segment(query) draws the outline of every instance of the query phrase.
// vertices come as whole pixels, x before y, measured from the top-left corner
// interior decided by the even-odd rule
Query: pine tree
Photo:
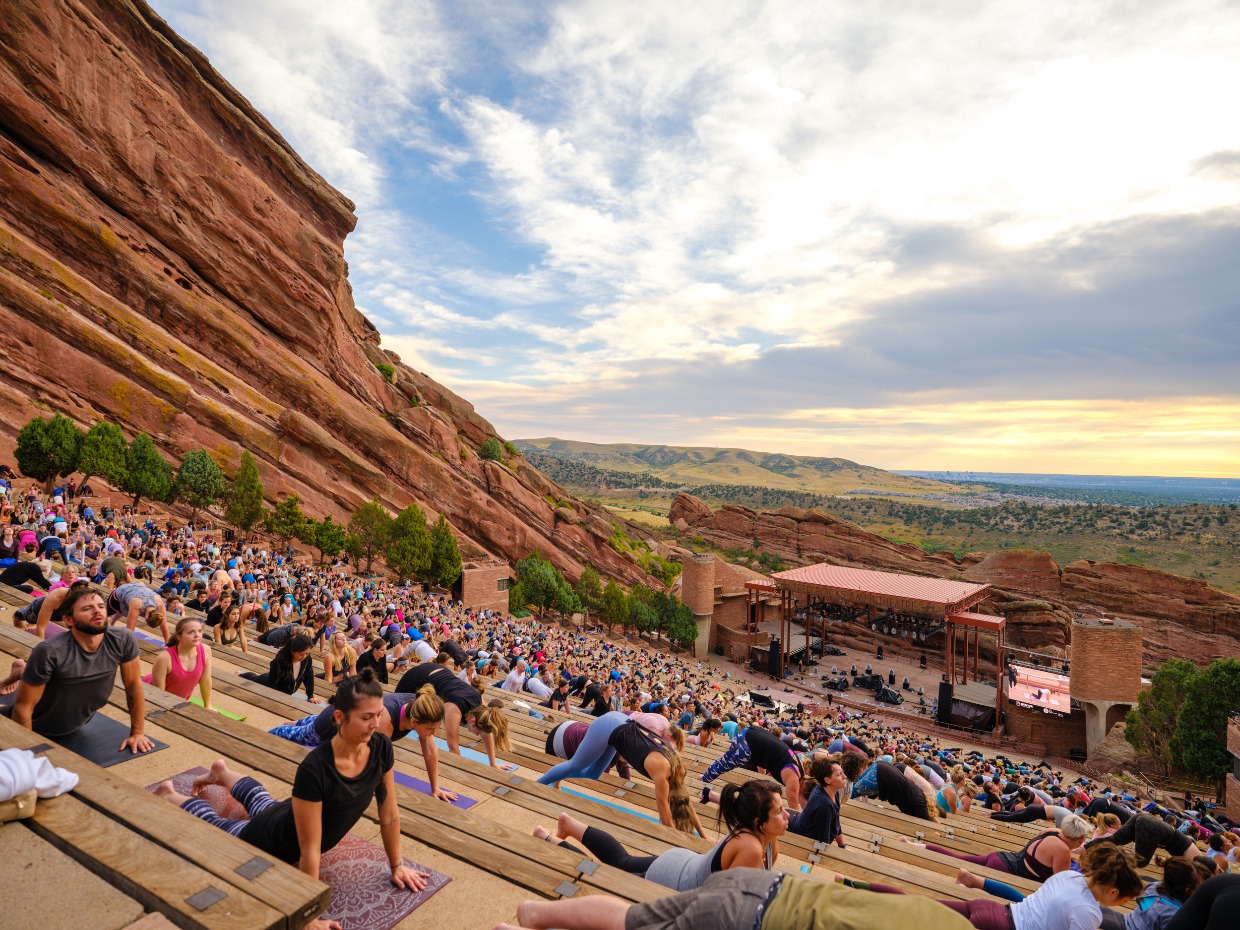
[[[117,488],[123,483],[127,470],[126,460],[127,444],[119,427],[114,424],[101,420],[92,425],[83,438],[77,468],[84,475],[83,486],[93,477],[100,476]]]
[[[603,591],[599,575],[593,567],[587,565],[583,570],[574,588],[583,609],[588,617],[591,612],[597,613],[602,605]]]
[[[348,529],[351,535],[357,539],[359,546],[358,555],[364,554],[366,559],[366,572],[371,573],[375,553],[385,548],[393,521],[387,510],[376,498],[372,498],[355,512],[349,520]]]
[[[24,476],[43,482],[45,493],[51,493],[55,479],[72,474],[77,469],[83,437],[82,431],[67,417],[57,414],[50,419],[36,417],[23,426],[18,435],[15,456],[18,467]]]
[[[444,515],[440,515],[430,534],[431,551],[429,576],[433,584],[446,589],[451,588],[456,582],[462,573],[462,560],[457,542]]]
[[[386,554],[387,564],[395,571],[402,582],[407,579],[427,580],[431,565],[431,541],[424,514],[416,504],[410,504],[397,516],[390,529]]]
[[[160,454],[147,433],[139,433],[130,444],[126,456],[126,474],[120,488],[132,496],[132,508],[137,511],[140,500],[145,497],[164,502],[170,497],[173,486],[173,468]]]
[[[199,509],[206,509],[219,502],[225,490],[227,482],[221,469],[204,449],[194,449],[185,455],[178,470],[172,496],[189,504],[192,508],[191,523],[195,523]]]
[[[282,541],[286,548],[290,540],[303,534],[308,520],[301,508],[299,495],[295,493],[288,495],[284,500],[277,503],[273,510],[268,513],[266,522],[268,531]]]
[[[226,500],[226,519],[238,526],[247,536],[263,516],[264,487],[252,455],[248,450],[243,452],[237,474],[227,489]]]
[[[348,536],[345,526],[334,522],[330,514],[324,517],[323,521],[315,525],[313,545],[320,551],[320,563],[336,556],[344,549]]]

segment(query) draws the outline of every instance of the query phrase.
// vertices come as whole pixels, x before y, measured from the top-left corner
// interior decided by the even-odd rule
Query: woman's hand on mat
[[[442,801],[449,802],[457,801],[460,797],[455,793],[438,787],[433,793],[433,797],[434,797]]]
[[[323,699],[316,697],[308,698],[308,703],[315,704],[322,704],[324,703]]]
[[[393,868],[391,874],[391,882],[399,888],[405,888],[418,893],[427,886],[430,877],[429,873],[418,872],[402,864]]]
[[[154,744],[149,738],[142,734],[128,736],[121,744],[118,751],[122,752],[128,749],[134,754],[148,752],[154,749]]]

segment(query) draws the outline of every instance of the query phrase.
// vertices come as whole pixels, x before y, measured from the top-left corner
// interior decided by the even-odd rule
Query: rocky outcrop
[[[653,581],[608,546],[592,524],[610,522],[607,514],[576,500],[522,462],[483,462],[475,451],[495,430],[464,400],[382,349],[376,328],[353,306],[342,241],[356,223],[351,203],[307,166],[264,118],[194,49],[139,0],[77,0],[73,3],[6,3],[0,50],[0,429],[9,445],[20,424],[42,411],[61,411],[86,426],[103,416],[128,432],[148,431],[173,460],[200,446],[231,470],[245,448],[255,454],[270,497],[298,492],[312,513],[345,516],[374,495],[395,509],[417,500],[432,516],[445,513],[470,556],[485,550],[513,561],[537,549],[573,578],[587,562],[624,582]],[[591,531],[554,516],[557,504],[567,501]],[[377,366],[394,366],[390,381]]]
[[[723,549],[760,547],[795,565],[826,562],[988,583],[996,587],[995,606],[1009,618],[1008,641],[1030,648],[1053,652],[1067,647],[1073,613],[1095,614],[1103,612],[1141,625],[1147,668],[1178,655],[1203,662],[1234,654],[1240,633],[1240,599],[1198,580],[1126,564],[1077,561],[1061,568],[1048,553],[1029,550],[1007,550],[991,553],[972,553],[959,560],[949,552],[927,553],[917,547],[893,543],[822,511],[785,508],[777,512],[760,512],[729,504],[715,511],[696,497],[681,493],[674,501],[668,518],[674,525]]]

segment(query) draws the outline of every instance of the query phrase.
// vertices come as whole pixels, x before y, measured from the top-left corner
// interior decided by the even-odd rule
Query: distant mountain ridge
[[[608,471],[648,475],[672,486],[706,485],[711,484],[761,486],[826,494],[839,494],[862,488],[917,494],[960,492],[958,486],[920,477],[901,475],[841,458],[800,456],[732,448],[671,446],[660,444],[601,444],[545,437],[513,441],[521,453],[547,456]]]

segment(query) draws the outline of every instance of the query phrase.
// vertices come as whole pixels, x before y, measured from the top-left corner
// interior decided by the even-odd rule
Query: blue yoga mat
[[[462,746],[460,750],[461,756],[486,765],[490,764],[486,753]],[[441,753],[446,753],[450,751],[446,739],[436,736],[436,744]],[[512,763],[503,762],[497,758],[506,771],[516,771],[518,766]],[[417,741],[418,737],[416,733],[410,732],[406,737]]]
[[[611,802],[605,799],[590,795],[565,787],[561,784],[560,790],[577,797],[585,799],[656,823],[661,823],[660,819],[656,816]]]
[[[430,784],[424,780],[396,771],[393,779],[399,784],[421,793],[429,795],[431,790]],[[452,806],[461,809],[468,809],[478,802],[474,799],[458,795],[458,800],[450,802]]]

